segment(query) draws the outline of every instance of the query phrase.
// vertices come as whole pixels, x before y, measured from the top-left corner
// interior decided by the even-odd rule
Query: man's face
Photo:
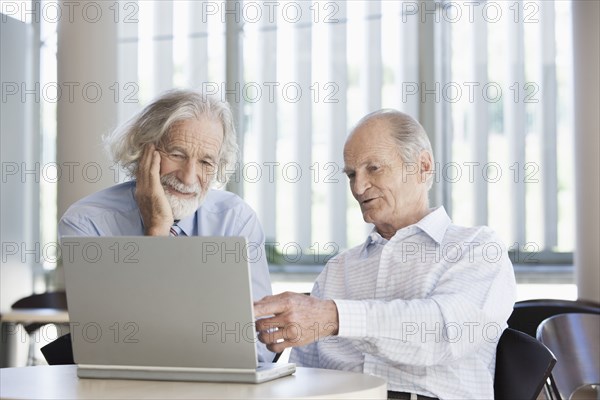
[[[349,178],[350,188],[354,197],[359,203],[365,221],[374,224],[381,235],[390,238],[398,229],[416,222],[422,218],[423,209],[427,210],[427,190],[423,174],[419,172],[420,162],[431,160],[424,152],[426,160],[420,159],[418,163],[404,164],[398,150],[398,144],[389,133],[388,122],[380,120],[372,120],[358,127],[347,140],[344,150],[345,171]],[[431,169],[429,164],[425,169]]]
[[[202,202],[216,173],[219,160],[219,155],[223,139],[223,132],[222,125],[217,121],[203,117],[199,120],[191,119],[175,123],[162,142],[157,146],[161,155],[160,171],[161,181],[172,209],[175,219],[180,219],[193,214]]]

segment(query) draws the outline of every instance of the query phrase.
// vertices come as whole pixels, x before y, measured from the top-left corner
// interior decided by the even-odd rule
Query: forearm
[[[490,317],[474,309],[464,310],[464,317],[445,315],[434,300],[413,301],[407,302],[400,300],[390,302],[368,301],[345,301],[336,301],[340,316],[339,337],[355,339],[355,345],[363,351],[401,365],[409,360],[416,365],[434,365],[447,360],[457,359],[469,352],[475,351],[481,344],[484,339],[483,328],[493,325],[501,329],[503,321],[492,321]]]
[[[478,287],[474,282],[470,292],[468,288],[451,292],[441,287],[438,293],[424,299],[383,301],[379,300],[336,300],[339,316],[339,336],[356,339],[357,345],[364,351],[388,360],[392,363],[404,363],[408,360],[419,365],[432,365],[448,360],[458,359],[471,352],[477,351],[482,344],[497,341],[505,327],[514,303],[514,288],[501,274],[485,287]]]

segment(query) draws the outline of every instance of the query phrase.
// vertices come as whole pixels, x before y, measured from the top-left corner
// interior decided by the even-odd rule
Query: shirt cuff
[[[355,300],[339,300],[333,299],[336,305],[338,312],[338,319],[339,325],[338,332],[338,336],[349,337],[367,337],[367,307],[363,302]]]

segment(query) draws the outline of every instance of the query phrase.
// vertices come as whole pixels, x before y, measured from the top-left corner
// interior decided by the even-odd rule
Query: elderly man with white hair
[[[258,299],[271,294],[271,285],[264,247],[265,238],[260,224],[253,210],[239,197],[229,192],[213,189],[214,182],[225,183],[237,156],[237,146],[232,117],[228,104],[191,90],[172,90],[163,94],[105,140],[114,161],[128,171],[133,180],[107,188],[78,201],[67,210],[59,222],[59,236],[243,236],[253,245],[248,247],[254,297]],[[259,361],[271,361],[273,354],[259,344]]]
[[[352,194],[359,204],[365,221],[375,225],[363,244],[348,250],[330,260],[318,278],[310,296],[288,293],[267,297],[255,303],[255,315],[262,318],[256,322],[259,338],[270,349],[278,352],[287,347],[294,347],[289,360],[302,366],[355,371],[380,376],[388,381],[389,397],[403,399],[492,399],[496,347],[517,296],[514,273],[506,248],[492,230],[486,227],[462,227],[453,224],[443,207],[429,208],[428,195],[432,180],[434,162],[430,142],[421,125],[406,114],[393,110],[381,110],[365,116],[353,130],[344,147],[344,170],[348,177]]]

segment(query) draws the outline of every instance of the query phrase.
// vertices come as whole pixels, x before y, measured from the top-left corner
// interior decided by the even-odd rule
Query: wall
[[[0,271],[0,311],[9,309],[13,302],[32,293],[33,288],[32,277],[33,268],[40,265],[39,258],[40,252],[35,249],[39,244],[39,193],[38,189],[39,175],[39,136],[34,134],[34,123],[39,103],[35,98],[35,93],[25,95],[24,89],[29,90],[35,88],[32,65],[33,26],[0,14],[0,80],[2,84],[2,97],[0,105],[1,175],[0,206],[2,257]]]
[[[600,155],[600,64],[600,28],[598,22],[600,15],[600,1],[573,1],[573,33],[575,110],[574,114],[575,128],[576,220],[576,236],[575,267],[579,298],[600,303]]]

